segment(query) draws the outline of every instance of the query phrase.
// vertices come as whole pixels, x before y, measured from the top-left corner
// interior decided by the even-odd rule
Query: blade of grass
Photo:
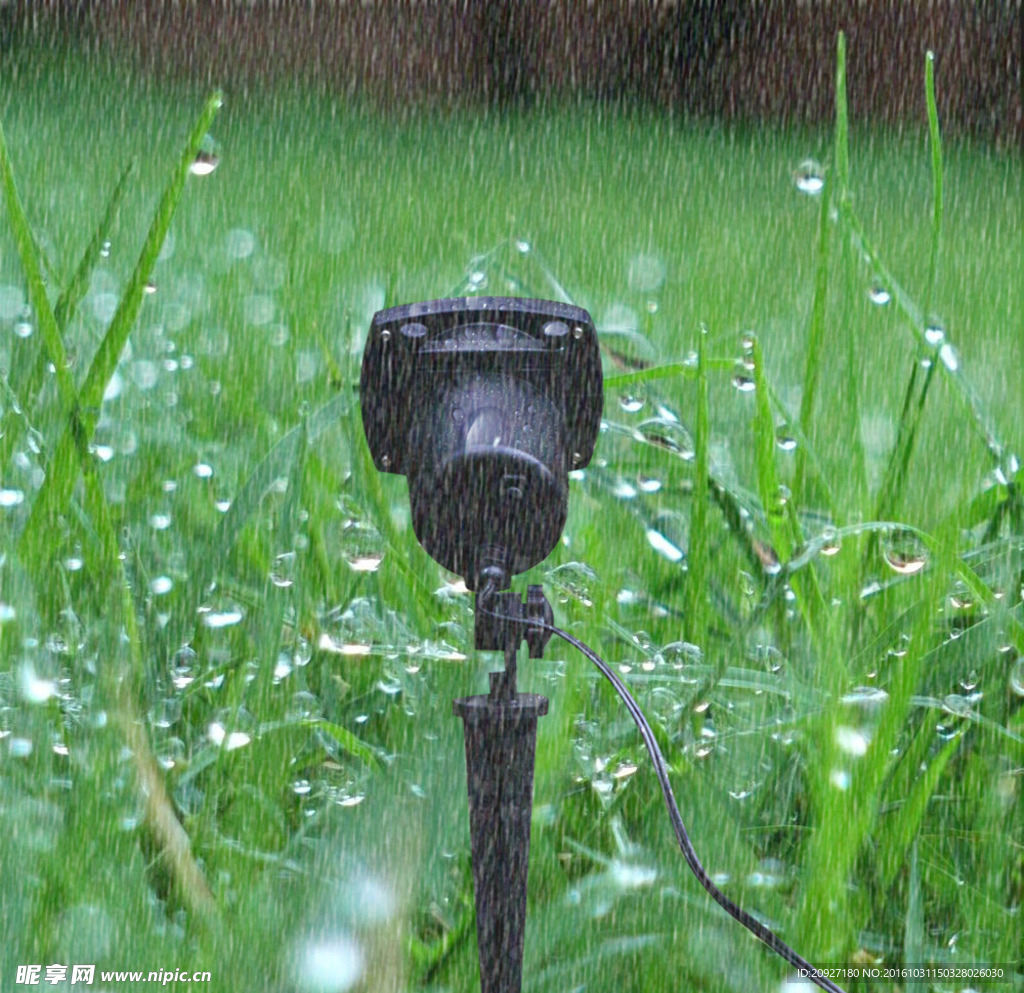
[[[879,494],[874,515],[875,519],[888,519],[899,506],[906,483],[908,469],[925,403],[934,374],[935,364],[933,359],[915,404],[913,400],[919,366],[915,363],[908,385],[893,447]],[[926,54],[925,85],[931,156],[932,182],[932,229],[928,277],[926,282],[924,316],[931,314],[937,277],[941,243],[943,210],[943,159],[934,84],[934,53],[930,51]],[[873,555],[875,549],[873,543],[866,551],[866,555]]]
[[[888,892],[905,860],[924,817],[929,802],[949,761],[956,752],[965,735],[961,734],[950,740],[928,764],[924,773],[917,775],[909,794],[893,814],[880,817],[875,863],[879,868],[882,889]],[[930,739],[934,737],[934,724],[927,718],[921,731]]]
[[[838,202],[843,205],[849,198],[849,128],[846,83],[846,42],[845,33],[840,30],[837,41],[837,57],[835,101],[836,120],[834,141],[836,174],[836,191]]]
[[[43,344],[56,370],[62,417],[69,418],[75,408],[76,394],[75,386],[66,362],[63,341],[47,293],[35,241],[18,193],[5,136],[0,125],[0,176],[12,231],[28,285],[29,299],[35,314]]]
[[[377,771],[384,771],[385,765],[376,749],[360,739],[348,729],[336,723],[320,718],[314,718],[302,722],[307,726],[318,729],[330,737],[337,746],[363,762]]]
[[[924,905],[920,873],[918,865],[917,848],[916,842],[911,850],[908,889],[909,888],[903,944],[903,963],[914,964],[925,961],[925,934]]]
[[[188,138],[162,197],[135,267],[108,330],[90,366],[81,391],[81,403],[86,410],[98,407],[141,307],[152,270],[163,247],[169,227],[182,195],[186,180],[204,139],[223,102],[222,93],[216,92],[207,101]]]
[[[797,445],[797,453],[803,452],[805,472],[809,468],[812,477],[818,489],[815,494],[815,506],[824,503],[823,509],[832,521],[836,521],[835,499],[823,469],[822,464],[810,439],[804,432],[800,422],[794,421],[790,412],[783,402],[777,391],[771,383],[766,381],[766,386],[773,406],[777,413],[786,419],[787,427]],[[795,508],[804,508],[808,505],[806,500],[800,501],[794,489],[793,504]]]
[[[303,586],[298,572],[300,558],[295,549],[296,534],[299,527],[299,515],[301,507],[308,445],[308,417],[297,427],[300,432],[293,463],[287,468],[288,490],[275,531],[275,547],[271,554],[292,554],[295,558],[295,572],[288,587],[283,589],[277,587],[272,577],[274,566],[272,561],[265,583],[259,633],[260,650],[264,653],[265,664],[261,667],[257,683],[257,691],[261,696],[271,692],[275,666],[281,648],[285,611],[288,601],[296,598]],[[296,604],[295,617],[299,623],[300,614]]]
[[[815,275],[815,285],[804,373],[799,420],[800,430],[805,436],[809,434],[814,414],[814,403],[821,370],[822,347],[825,333],[829,272],[829,252],[831,223],[829,217],[832,188],[830,180],[826,177],[825,186],[821,193],[818,230],[818,257]],[[799,507],[807,504],[806,484],[807,454],[806,446],[800,446],[797,451],[796,471],[793,493]]]
[[[772,543],[782,564],[788,563],[802,540],[793,512],[792,497],[786,497],[780,488],[776,458],[777,448],[771,397],[763,367],[763,355],[759,340],[753,335],[751,351],[755,389],[754,433],[759,494],[769,528]],[[832,660],[824,628],[825,603],[813,568],[803,572],[791,574],[791,584],[803,617],[808,626],[820,658]]]
[[[686,379],[697,379],[697,367],[693,362],[668,363],[627,373],[604,377],[604,390],[616,389],[637,384],[681,376]],[[704,358],[704,369],[718,371],[731,371],[735,365],[735,359],[718,359]]]
[[[868,237],[856,212],[846,206],[840,209],[840,215],[845,229],[854,247],[863,254],[889,291],[903,322],[913,334],[916,342],[923,343],[930,351],[935,348],[925,337],[925,321],[922,311],[894,277],[875,246]],[[968,407],[990,453],[997,462],[1001,461],[1006,453],[1006,449],[976,390],[963,374],[961,367],[951,368],[943,362],[942,367],[955,385],[962,399]]]
[[[137,170],[134,158],[123,172],[108,202],[103,217],[83,255],[72,279],[59,298],[53,312],[54,319],[62,337],[68,326],[88,288],[94,269],[101,256],[103,244],[108,241],[129,183]],[[45,350],[19,348],[14,352],[8,379],[21,407],[30,422],[35,420],[35,405],[36,397],[45,377],[46,357]],[[20,434],[10,429],[6,419],[0,432],[0,465],[6,465]]]
[[[33,569],[49,560],[47,548],[51,528],[59,515],[64,512],[78,476],[76,448],[87,445],[92,436],[102,399],[142,304],[150,274],[162,247],[192,164],[223,100],[218,91],[209,98],[190,134],[161,199],[134,270],[109,327],[89,368],[75,407],[63,409],[68,422],[57,444],[47,477],[35,501],[19,544],[22,559]],[[72,382],[64,360],[63,347],[54,315],[49,310],[45,328],[41,325],[48,351],[57,368],[58,381]],[[66,383],[61,389],[62,399],[67,387]],[[72,384],[70,395],[75,396]]]
[[[931,314],[937,281],[941,242],[943,211],[943,163],[940,131],[935,93],[934,66],[935,59],[934,52],[929,50],[926,55],[925,78],[926,100],[930,142],[933,189],[932,218],[932,236],[927,287],[925,298],[925,315]]]
[[[72,278],[58,299],[55,309],[55,317],[59,328],[64,331],[77,310],[78,306],[88,290],[94,269],[102,257],[103,247],[109,241],[129,184],[137,171],[137,161],[133,158],[123,171],[109,199],[102,219],[84,252]]]
[[[696,412],[694,486],[691,503],[688,569],[684,592],[684,613],[688,640],[707,651],[708,618],[707,587],[709,559],[708,513],[709,497],[710,437],[709,386],[704,349],[706,329],[702,327],[697,359],[697,408]]]

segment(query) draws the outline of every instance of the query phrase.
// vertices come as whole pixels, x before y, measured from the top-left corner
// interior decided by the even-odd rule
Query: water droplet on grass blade
[[[273,561],[269,577],[274,586],[281,588],[290,588],[294,582],[296,555],[295,551],[287,551],[277,555]]]
[[[869,290],[869,298],[871,302],[877,306],[886,306],[891,300],[891,294],[887,287],[881,282],[874,282]]]
[[[206,176],[215,171],[220,162],[219,147],[211,136],[207,134],[201,141],[199,150],[189,168],[190,174],[198,176]]]
[[[200,609],[203,625],[214,630],[233,626],[241,622],[245,614],[239,607],[230,607],[220,611],[206,610]]]
[[[835,728],[834,735],[835,743],[840,750],[853,757],[860,757],[866,754],[870,741],[869,737],[863,729],[840,725]]]
[[[824,186],[824,171],[819,163],[810,157],[800,163],[795,171],[793,176],[796,187],[802,193],[813,196],[821,193]]]
[[[656,417],[644,421],[638,425],[635,434],[639,440],[665,449],[677,455],[685,461],[691,461],[695,455],[695,447],[689,432],[680,424],[663,417]]]
[[[173,580],[164,574],[153,579],[150,583],[150,590],[153,595],[158,596],[163,595],[171,591],[173,587]]]
[[[349,519],[344,525],[341,539],[342,555],[351,570],[357,572],[377,572],[384,556],[383,538],[375,526],[368,522]]]
[[[1009,679],[1009,685],[1012,692],[1019,696],[1024,697],[1024,655],[1017,658],[1010,670]]]
[[[838,529],[833,526],[828,526],[822,530],[820,537],[821,545],[820,551],[823,556],[835,556],[841,549],[841,538],[839,534]]]
[[[594,570],[583,563],[571,562],[548,571],[546,578],[557,591],[559,603],[567,603],[571,598],[586,607],[592,607],[592,588],[600,583]]]
[[[883,538],[881,546],[883,557],[892,570],[901,575],[913,575],[923,570],[927,563],[927,551],[918,537],[911,532],[901,530],[887,533]]]
[[[958,354],[952,345],[947,342],[942,344],[939,350],[939,359],[950,372],[957,372],[960,366],[959,358]]]
[[[844,791],[848,789],[850,784],[851,778],[848,771],[841,769],[833,769],[829,777],[832,785],[838,789]]]

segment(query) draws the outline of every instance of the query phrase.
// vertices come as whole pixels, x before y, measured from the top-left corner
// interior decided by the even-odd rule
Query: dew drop
[[[838,530],[833,526],[828,526],[821,531],[820,539],[822,543],[820,550],[821,554],[825,556],[835,556],[841,549],[841,539]]]
[[[899,575],[913,575],[923,570],[927,563],[927,551],[918,537],[908,531],[895,531],[886,535],[881,544],[882,555],[889,567]]]
[[[742,393],[752,393],[756,388],[756,384],[754,379],[748,376],[737,374],[732,377],[732,384],[736,390]]]
[[[659,531],[653,528],[649,528],[646,533],[646,537],[652,548],[671,562],[680,562],[684,557],[684,552]]]
[[[848,771],[840,769],[833,769],[830,775],[830,781],[833,786],[840,790],[844,791],[848,789],[850,784],[851,778]]]
[[[663,417],[649,418],[638,425],[634,435],[639,440],[663,448],[677,455],[685,461],[692,461],[695,456],[695,447],[689,432],[680,424]]]
[[[939,352],[939,359],[950,372],[957,372],[960,366],[959,358],[958,354],[952,345],[946,342],[941,345]]]
[[[866,754],[870,743],[868,735],[861,729],[840,725],[835,728],[834,739],[838,748],[845,753],[854,757],[860,757]]]
[[[220,611],[207,611],[202,614],[202,619],[204,626],[213,629],[219,629],[236,625],[243,619],[245,613],[239,608],[235,607]]]
[[[165,575],[161,575],[153,579],[149,585],[150,590],[153,595],[158,596],[163,595],[171,591],[173,587],[173,582],[171,578]]]
[[[566,603],[573,600],[588,608],[593,605],[592,590],[599,585],[599,579],[595,571],[586,564],[578,562],[570,562],[550,570],[546,576],[547,580],[556,589],[560,603]]]
[[[218,721],[214,721],[208,728],[208,739],[227,752],[249,745],[252,736],[244,732],[238,731],[227,732],[224,726]]]
[[[824,173],[820,164],[812,158],[807,158],[800,163],[794,173],[794,181],[797,189],[802,193],[813,196],[820,194],[824,186]]]
[[[1024,656],[1020,656],[1015,662],[1010,670],[1009,683],[1011,690],[1018,696],[1024,697]]]
[[[288,551],[277,555],[273,561],[269,577],[274,586],[284,589],[292,586],[294,582],[296,559],[296,552]]]
[[[878,306],[886,306],[891,300],[891,294],[887,287],[881,282],[874,282],[869,291],[869,298],[872,303]]]
[[[24,500],[24,494],[22,490],[18,489],[0,489],[0,509],[8,509],[20,505]]]
[[[274,684],[278,684],[288,677],[293,672],[292,660],[287,652],[280,652],[277,659],[273,673],[273,680]]]
[[[199,150],[189,168],[190,173],[197,176],[207,176],[215,171],[220,162],[218,145],[208,133],[202,139]]]

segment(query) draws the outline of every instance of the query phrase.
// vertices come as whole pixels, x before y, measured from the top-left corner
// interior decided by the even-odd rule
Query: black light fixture
[[[691,845],[672,792],[666,764],[647,721],[620,678],[588,647],[553,625],[553,612],[540,586],[530,586],[525,600],[506,590],[512,578],[544,560],[557,544],[566,521],[569,471],[589,464],[599,430],[603,403],[603,383],[597,335],[588,311],[565,303],[506,297],[472,297],[435,300],[382,310],[374,316],[363,358],[360,392],[364,430],[377,469],[407,476],[415,533],[423,548],[445,568],[461,576],[476,597],[475,648],[504,652],[505,670],[490,673],[490,694],[454,700],[454,713],[464,721],[472,852],[482,993],[519,993],[521,985],[527,875],[537,722],[549,709],[546,697],[516,692],[516,658],[524,640],[531,658],[540,658],[551,635],[555,633],[586,655],[612,684],[636,723],[654,764],[683,856],[710,896],[765,943],[824,990],[843,993],[761,923],[733,903],[713,884]]]
[[[512,576],[535,566],[553,550],[565,526],[569,471],[589,463],[598,432],[603,400],[600,357],[594,324],[586,310],[562,303],[514,298],[483,297],[446,299],[392,308],[375,314],[364,356],[361,379],[361,406],[367,440],[377,469],[407,476],[415,532],[424,549],[447,569],[464,577],[469,590],[480,590],[485,569],[503,590]]]

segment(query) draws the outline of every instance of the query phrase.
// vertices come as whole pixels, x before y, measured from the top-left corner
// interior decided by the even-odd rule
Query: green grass
[[[1020,256],[1021,162],[974,144],[940,141],[933,59],[906,69],[923,77],[928,118],[899,136],[848,125],[842,39],[832,133],[717,127],[599,105],[476,117],[384,115],[287,89],[225,100],[84,62],[66,74],[54,54],[25,52],[2,67],[0,281],[0,808],[6,813],[0,886],[4,982],[18,963],[96,962],[100,969],[210,969],[215,990],[302,988],[303,958],[324,941],[335,974],[362,954],[365,989],[472,990],[477,982],[461,730],[449,700],[482,690],[498,659],[473,656],[471,604],[414,542],[404,482],[375,472],[362,437],[355,383],[372,310],[460,289],[575,299],[593,311],[605,345],[606,423],[592,465],[573,479],[565,544],[517,586],[543,581],[559,620],[622,670],[656,730],[694,845],[725,890],[811,960],[1020,964],[1022,688],[1021,508],[1012,455],[1024,447]],[[519,664],[522,688],[551,697],[538,742],[525,989],[774,989],[786,970],[706,898],[683,864],[639,739],[614,695],[580,659],[551,642],[546,660]],[[792,173],[808,155],[823,163],[824,188],[815,198],[796,191]],[[212,128],[223,157],[213,176],[189,176],[188,167]]]

